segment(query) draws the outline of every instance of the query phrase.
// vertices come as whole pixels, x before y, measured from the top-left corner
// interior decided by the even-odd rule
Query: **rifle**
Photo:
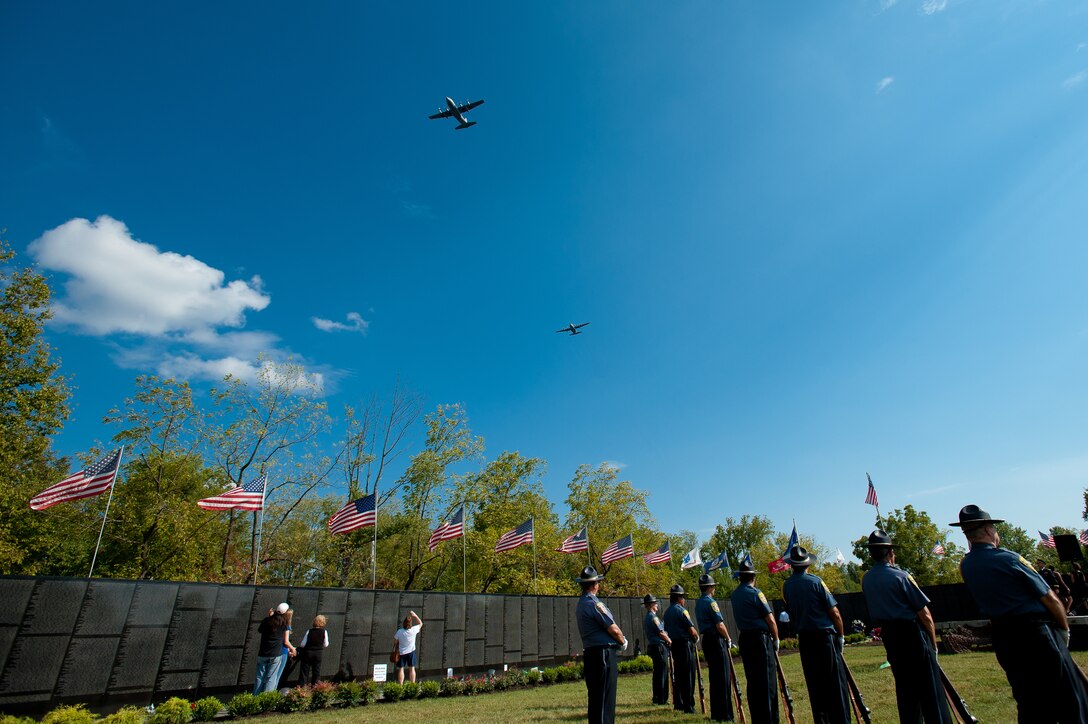
[[[961,720],[970,724],[977,724],[978,719],[971,714],[968,709],[966,703],[955,689],[942,668],[938,664],[937,666],[945,692],[951,704],[959,716]]]
[[[871,724],[871,711],[865,704],[862,696],[854,678],[847,665],[844,657],[840,651],[839,656],[846,677],[853,706],[858,719],[859,723]]]
[[[701,672],[701,666],[699,660],[699,654],[698,647],[693,641],[692,646],[694,649],[694,657],[696,669],[699,695],[700,710],[702,714],[706,715],[706,706],[703,682]]]
[[[793,701],[785,678],[783,669],[777,651],[772,651],[775,659],[779,684],[780,684],[780,692],[786,707],[787,719],[788,724],[795,724]]]
[[[739,683],[736,676],[736,671],[731,652],[730,642],[728,638],[724,640],[726,642],[724,654],[728,666],[729,674],[732,684],[737,711],[741,724],[746,724],[745,715],[743,709],[743,705]]]
[[[671,647],[671,644],[666,646],[668,653],[667,663],[669,675],[669,680],[671,684],[671,691],[674,704],[675,706],[676,698],[676,678]]]

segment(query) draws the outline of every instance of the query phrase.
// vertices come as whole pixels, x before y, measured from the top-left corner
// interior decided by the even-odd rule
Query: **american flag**
[[[90,466],[68,477],[38,494],[29,501],[30,509],[43,510],[59,503],[77,500],[101,494],[110,489],[118,473],[122,450],[118,449],[105,456]]]
[[[868,484],[867,494],[864,503],[879,507],[879,504],[877,494],[869,473],[866,473]]]
[[[671,561],[671,552],[669,543],[667,540],[660,548],[655,551],[649,553],[643,554],[643,560],[648,565],[652,565],[662,563],[667,563]]]
[[[614,542],[602,553],[601,558],[602,564],[607,565],[615,561],[634,556],[634,551],[632,537],[630,534]]]
[[[376,491],[362,498],[349,502],[329,519],[328,526],[330,533],[337,534],[350,532],[365,527],[376,526]]]
[[[250,511],[259,511],[263,509],[264,498],[267,480],[266,475],[262,475],[244,484],[233,488],[219,495],[199,500],[197,505],[206,510],[221,510],[233,508]]]
[[[1043,546],[1049,548],[1056,548],[1056,544],[1053,535],[1044,533],[1040,531],[1039,534],[1041,540],[1040,541]]]
[[[566,538],[556,550],[563,553],[569,553],[584,552],[588,550],[588,538],[587,527],[583,527],[579,532]]]
[[[529,519],[512,530],[505,533],[498,539],[495,548],[495,552],[504,552],[533,542],[534,526],[532,516]]]
[[[450,518],[444,521],[433,531],[428,542],[428,548],[432,553],[442,541],[455,539],[464,535],[464,507],[463,503]]]
[[[945,549],[942,543],[939,540],[933,547],[931,551],[931,555],[940,556],[945,555]]]
[[[1081,545],[1088,546],[1088,530],[1082,530],[1079,536],[1079,540]]]

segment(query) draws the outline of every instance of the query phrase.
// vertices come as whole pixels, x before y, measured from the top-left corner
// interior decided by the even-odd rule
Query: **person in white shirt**
[[[399,684],[404,682],[405,668],[408,669],[410,682],[415,682],[417,661],[416,650],[416,638],[422,627],[423,623],[414,611],[410,611],[395,634],[395,643],[398,647],[399,657],[397,664],[397,679]]]

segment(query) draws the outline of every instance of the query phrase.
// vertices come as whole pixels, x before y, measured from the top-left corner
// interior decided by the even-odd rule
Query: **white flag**
[[[694,548],[685,555],[682,561],[681,568],[684,569],[688,569],[703,565],[699,548]]]
[[[837,549],[837,553],[834,560],[837,565],[844,565],[846,562],[841,550]]]

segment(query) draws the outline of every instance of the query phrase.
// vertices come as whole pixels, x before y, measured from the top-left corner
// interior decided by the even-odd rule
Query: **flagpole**
[[[632,549],[633,557],[635,558],[634,563],[634,567],[636,586],[636,597],[639,593],[638,568],[638,557],[634,550],[634,542],[633,533],[631,534],[632,542]]]
[[[462,520],[463,557],[463,593],[467,593],[467,532],[468,500],[463,501]]]
[[[537,571],[536,550],[535,521],[532,515],[530,519],[532,522],[533,544],[533,586],[534,596],[537,592]]]
[[[123,454],[124,446],[122,445],[118,454],[117,468],[114,479],[111,484],[110,489],[110,493],[105,511],[103,515],[103,519],[88,575],[88,579],[92,576],[104,531],[114,489],[117,483],[117,478],[120,474],[121,460]]]
[[[586,538],[587,566],[592,567],[592,563],[591,554],[589,546],[588,531],[588,526],[586,526]]]
[[[372,574],[372,589],[376,589],[376,551],[378,524],[378,497],[376,483],[373,493],[374,492],[375,502],[375,516],[374,531],[371,548]]]
[[[257,585],[260,560],[260,552],[263,535],[263,523],[265,504],[265,497],[267,493],[267,479],[266,477],[262,492],[262,502],[259,517],[259,521],[256,539],[256,552],[254,560],[253,585]]]

